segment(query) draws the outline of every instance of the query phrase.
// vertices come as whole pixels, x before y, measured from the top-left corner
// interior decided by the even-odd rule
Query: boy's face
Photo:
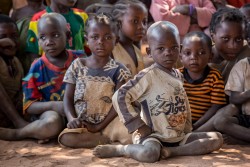
[[[66,28],[61,27],[59,23],[57,21],[45,20],[44,20],[42,24],[39,24],[38,29],[38,39],[39,44],[45,53],[46,55],[55,57],[56,56],[60,55],[61,52],[65,49],[66,45],[66,39],[67,41],[66,32]]]
[[[69,7],[72,8],[70,7],[74,7],[75,3],[76,5],[77,0],[51,0],[51,3],[54,3]]]
[[[1,23],[0,26],[0,39],[7,38],[9,38],[12,42],[1,48],[0,49],[1,54],[7,56],[15,56],[16,52],[18,48],[19,42],[19,34],[16,25],[15,25],[12,23]]]
[[[115,45],[116,41],[116,37],[115,32],[111,29],[109,25],[107,25],[100,23],[99,23],[94,22],[90,23],[89,27],[87,31],[88,31],[86,35],[86,40],[88,41],[88,45],[93,55],[98,56],[110,56]]]
[[[235,59],[235,58],[241,50],[243,46],[244,34],[244,25],[243,25],[239,23],[226,21],[221,23],[217,26],[215,30],[215,33],[211,33],[212,38],[215,44],[215,47],[219,54],[221,56],[226,60],[231,60]]]
[[[168,70],[171,70],[174,66],[178,58],[179,54],[179,43],[177,38],[173,33],[168,31],[169,32],[164,31],[166,32],[155,34],[149,38],[149,48],[148,53],[153,59],[155,63],[164,68]]]
[[[183,41],[183,45],[180,57],[180,59],[184,67],[190,72],[196,73],[198,74],[202,74],[209,61],[212,57],[211,50],[206,42],[200,38],[196,36],[197,37],[192,36],[194,37],[189,37]]]
[[[122,16],[121,21],[121,30],[123,35],[133,41],[139,42],[137,41],[139,41],[144,37],[146,33],[147,23],[147,16],[148,14],[145,8],[137,5],[132,5],[134,6],[130,6],[124,15]]]

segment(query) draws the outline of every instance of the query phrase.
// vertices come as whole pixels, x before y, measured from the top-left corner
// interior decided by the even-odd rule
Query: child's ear
[[[84,36],[84,39],[87,43],[88,41],[88,39],[86,33]]]
[[[119,43],[119,41],[120,37],[118,35],[116,38],[115,44]]]
[[[146,47],[146,52],[148,56],[152,58],[151,51],[152,50],[148,47]]]

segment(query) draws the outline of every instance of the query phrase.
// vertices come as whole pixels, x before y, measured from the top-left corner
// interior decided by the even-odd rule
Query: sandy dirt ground
[[[140,163],[130,158],[116,158],[102,159],[92,156],[92,149],[77,149],[63,148],[58,145],[56,141],[52,141],[46,144],[37,144],[36,140],[17,141],[19,142],[0,141],[0,167],[69,167],[67,166],[74,167],[82,166],[85,167],[152,167],[150,166],[159,167],[213,167],[250,167],[250,146],[236,145],[224,145],[220,150],[207,155],[195,156],[188,156],[176,157],[170,158],[166,160],[162,160],[156,163],[151,164],[145,163]]]

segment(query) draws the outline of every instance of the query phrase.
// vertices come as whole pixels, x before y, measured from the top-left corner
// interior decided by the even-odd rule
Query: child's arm
[[[67,128],[72,129],[78,128],[82,127],[82,124],[79,118],[78,118],[74,108],[74,96],[75,88],[75,84],[67,83],[66,85],[64,99],[64,108],[65,114],[67,118],[68,121]]]
[[[209,111],[206,111],[204,115],[197,121],[193,124],[193,130],[197,129],[198,128],[204,124],[214,115],[215,115],[215,114],[219,109],[223,107],[223,105],[215,104],[214,104],[207,110]]]
[[[33,102],[26,111],[28,112],[26,113],[33,114],[41,114],[46,111],[53,110],[51,111],[55,111],[61,115],[63,115],[64,117],[63,103],[62,101],[50,101],[46,102]]]
[[[241,92],[231,91],[230,102],[230,103],[238,105],[236,104],[242,104],[249,100],[250,100],[250,90],[246,90],[248,91]]]

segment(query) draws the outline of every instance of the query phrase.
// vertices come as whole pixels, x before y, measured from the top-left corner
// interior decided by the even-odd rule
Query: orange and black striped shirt
[[[204,73],[203,77],[197,80],[193,80],[189,75],[186,68],[181,68],[180,70],[184,77],[184,87],[188,97],[191,109],[192,115],[192,119],[193,123],[201,118],[205,113],[213,104],[217,104],[222,105],[226,104],[226,96],[224,90],[224,82],[222,77],[219,71],[215,69],[208,66],[204,69]]]

